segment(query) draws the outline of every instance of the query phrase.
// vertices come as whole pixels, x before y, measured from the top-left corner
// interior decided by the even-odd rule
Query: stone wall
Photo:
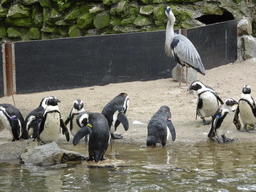
[[[175,29],[188,28],[206,25],[201,18],[205,16],[204,20],[208,23],[218,22],[223,20],[227,20],[224,13],[230,13],[238,22],[244,19],[247,23],[245,27],[250,29],[240,33],[240,36],[247,35],[256,35],[256,23],[255,4],[256,0],[249,1],[245,0],[149,0],[91,0],[2,0],[0,7],[0,36],[1,40],[21,41],[58,38],[109,34],[139,32],[161,30],[165,30],[165,26],[167,21],[164,10],[167,5],[171,5],[173,11],[176,17]]]

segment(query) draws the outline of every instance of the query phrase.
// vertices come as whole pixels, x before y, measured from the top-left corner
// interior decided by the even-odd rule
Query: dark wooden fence
[[[157,32],[151,32],[100,36],[72,38],[39,41],[19,42],[13,43],[14,54],[13,58],[14,68],[13,87],[13,91],[19,93],[25,93],[38,92],[62,89],[67,89],[97,85],[104,85],[110,83],[116,83],[134,81],[141,81],[152,80],[171,77],[171,70],[176,64],[172,58],[168,58],[164,53],[165,31],[159,31]],[[235,61],[237,56],[237,30],[236,21],[228,21],[222,23],[214,24],[182,31],[194,44],[200,54],[206,69],[217,67]],[[8,91],[1,92],[2,95],[6,95]],[[3,90],[6,85],[3,85],[0,89]]]

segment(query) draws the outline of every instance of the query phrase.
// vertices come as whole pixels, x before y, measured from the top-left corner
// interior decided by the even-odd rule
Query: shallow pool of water
[[[256,162],[255,143],[241,143],[237,142],[226,144],[219,144],[211,142],[204,142],[189,144],[178,142],[173,142],[170,146],[164,147],[148,148],[141,146],[116,143],[107,151],[107,155],[108,160],[99,164],[83,162],[74,162],[52,166],[42,167],[20,165],[18,161],[0,163],[0,191],[103,191],[256,191]],[[60,146],[70,150],[72,149],[84,153],[88,150],[82,143],[75,148],[69,144]]]

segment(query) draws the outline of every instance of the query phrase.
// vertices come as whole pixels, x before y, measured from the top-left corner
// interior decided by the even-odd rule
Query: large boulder
[[[248,20],[250,19],[244,18],[240,20],[237,25],[237,32],[239,36],[246,35],[251,35],[252,33],[252,25],[250,21]]]
[[[87,158],[83,155],[76,152],[74,152],[62,149],[54,142],[48,144],[40,146],[35,147],[22,154],[21,154],[20,158],[22,163],[26,165],[38,165],[36,166],[45,165],[51,165],[55,164],[64,163],[68,161],[77,160],[83,160]]]
[[[175,81],[180,81],[180,79],[182,67],[180,64],[178,64],[173,68],[172,73],[172,79]],[[190,83],[196,80],[197,80],[197,70],[196,72],[193,68],[189,67],[188,70],[188,83]],[[186,68],[184,65],[183,70],[182,77],[181,81],[184,83],[186,83]]]
[[[255,58],[256,56],[256,40],[253,36],[247,35],[245,35],[241,37],[241,44],[242,54],[242,58],[245,60],[252,58]]]

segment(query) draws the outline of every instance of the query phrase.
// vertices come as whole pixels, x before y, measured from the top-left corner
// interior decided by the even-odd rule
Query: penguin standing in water
[[[78,99],[74,102],[74,103],[72,108],[70,114],[65,122],[65,125],[68,125],[69,129],[73,136],[75,136],[77,132],[81,129],[78,125],[76,121],[77,116],[82,112],[83,112],[87,111],[84,108],[84,104],[82,100]]]
[[[46,100],[45,104],[46,104],[42,119],[39,125],[39,131],[35,131],[37,132],[32,134],[34,135],[34,138],[36,138],[44,143],[48,142],[57,141],[59,138],[59,132],[60,126],[62,129],[62,134],[65,134],[67,141],[69,141],[69,133],[67,128],[61,116],[58,106],[58,102],[61,102],[55,97],[50,97]]]
[[[12,141],[19,140],[20,138],[27,139],[28,139],[28,133],[25,127],[25,124],[24,119],[22,115],[19,110],[15,107],[9,104],[0,104],[0,131],[3,131],[5,127],[6,128],[9,130],[12,135]]]
[[[254,100],[252,96],[251,95],[251,90],[250,86],[246,85],[245,85],[242,90],[241,98],[240,98],[238,102],[238,106],[233,121],[237,128],[239,130],[242,132],[246,131],[250,132],[254,132],[254,129],[256,121],[256,105]],[[239,118],[239,114],[240,112],[240,117],[244,125],[242,129],[241,130],[241,126]],[[252,127],[252,129],[248,130],[247,129],[247,125],[253,126]]]
[[[162,106],[153,116],[150,121],[148,125],[148,129],[147,146],[156,146],[156,143],[161,143],[163,147],[164,146],[165,146],[169,136],[169,130],[170,132],[172,136],[172,140],[175,141],[176,137],[176,132],[171,120],[171,115],[170,108],[167,106]]]
[[[232,125],[233,117],[234,119],[234,114],[237,108],[238,104],[239,103],[232,98],[228,98],[224,103],[224,104],[219,107],[212,119],[212,124],[211,129],[208,135],[208,136],[211,140],[216,141],[219,143],[231,142],[235,139],[230,139],[225,136],[226,132],[229,130]]]
[[[81,112],[77,117],[77,123],[81,128],[76,134],[74,137],[73,141],[73,145],[76,146],[81,139],[86,136],[89,135],[89,146],[88,150],[89,154],[89,158],[88,161],[92,161],[93,159],[96,163],[100,160],[104,160],[104,155],[108,148],[110,137],[110,135],[108,123],[107,119],[102,114],[98,113],[93,113]]]
[[[222,105],[224,103],[212,88],[208,86],[206,86],[201,82],[197,80],[193,82],[192,82],[189,88],[188,87],[188,91],[192,90],[197,91],[198,95],[198,99],[196,111],[196,118],[198,114],[199,117],[200,116],[203,121],[204,126],[205,125],[209,125],[211,123],[207,123],[205,119],[205,117],[212,117],[215,113],[217,110],[219,106],[219,101]]]
[[[49,98],[58,99],[54,96],[49,96],[51,97],[44,97],[41,101],[38,107],[30,112],[27,116],[25,120],[26,129],[28,132],[30,138],[31,134],[33,138],[36,138],[39,132],[39,130],[40,124],[43,118],[44,112],[46,108],[47,104],[46,103]]]
[[[103,108],[102,113],[106,118],[107,119],[110,130],[111,136],[114,139],[121,139],[124,137],[119,134],[114,134],[114,133],[121,122],[126,132],[129,128],[129,123],[127,118],[125,115],[129,107],[129,98],[127,94],[125,93],[121,93],[117,96],[111,101]]]

